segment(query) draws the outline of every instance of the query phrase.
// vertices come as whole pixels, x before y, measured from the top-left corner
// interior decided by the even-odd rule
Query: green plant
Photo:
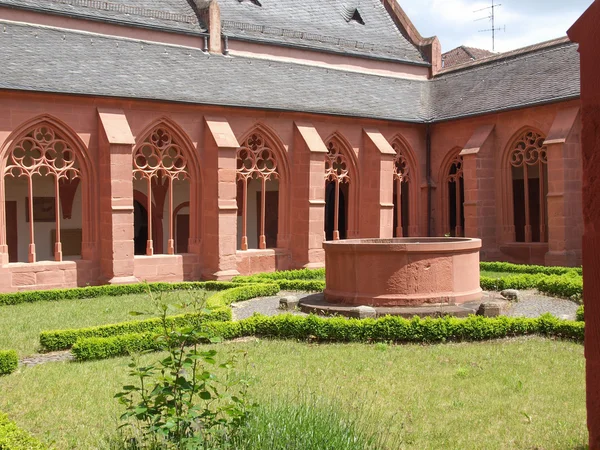
[[[16,352],[11,350],[12,351],[0,351],[0,375],[4,375],[9,374],[13,372],[17,369],[18,365],[18,357]],[[0,445],[0,449],[2,448]]]
[[[576,320],[579,321],[583,322],[584,320],[584,305],[580,305],[577,310],[576,313]]]
[[[136,333],[141,333],[152,332],[157,333],[161,328],[163,324],[160,318],[152,318],[144,320],[124,322],[99,326],[76,329],[44,331],[40,335],[40,343],[43,348],[48,351],[54,351],[67,349],[72,347],[78,339],[84,338],[101,337],[106,337]],[[228,321],[232,319],[231,310],[229,307],[221,307],[208,312],[204,311],[170,316],[166,318],[167,323],[173,327],[198,326],[204,322],[215,321]]]
[[[138,380],[137,384],[125,385],[115,397],[125,406],[125,412],[121,417],[123,427],[131,427],[132,435],[127,441],[130,448],[169,449],[185,450],[198,449],[225,449],[233,433],[246,422],[251,407],[246,398],[247,381],[233,377],[231,371],[235,364],[234,357],[218,366],[227,372],[223,379],[210,371],[210,366],[217,363],[217,352],[213,349],[200,349],[199,344],[206,341],[217,342],[218,338],[210,337],[196,326],[176,328],[174,322],[168,320],[166,305],[160,311],[161,330],[159,335],[152,338],[167,355],[158,362],[142,366],[134,359],[130,365],[130,375]]]
[[[495,272],[504,272],[513,273],[530,274],[563,275],[572,272],[578,275],[582,275],[582,271],[581,267],[577,268],[568,267],[548,266],[517,264],[502,262],[480,262],[480,269],[484,271]]]
[[[44,450],[48,448],[45,445],[21,429],[4,414],[0,413],[0,450]]]
[[[251,336],[279,339],[288,339],[323,342],[412,343],[435,343],[453,341],[476,341],[528,335],[538,335],[570,339],[583,343],[584,331],[584,323],[559,319],[547,314],[535,319],[506,317],[488,318],[480,316],[471,316],[466,319],[448,317],[436,319],[428,318],[420,318],[406,319],[395,316],[373,319],[322,318],[315,316],[282,315],[269,317],[258,315],[235,322],[213,322],[202,325],[206,343],[210,337],[221,337],[227,339]],[[156,334],[146,333],[103,338],[84,338],[77,341],[72,350],[76,360],[81,361],[107,358],[127,355],[134,351],[157,351],[162,349],[160,340],[156,340]]]

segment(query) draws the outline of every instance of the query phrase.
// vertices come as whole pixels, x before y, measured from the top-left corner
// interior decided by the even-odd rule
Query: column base
[[[230,281],[233,277],[241,275],[240,274],[238,270],[227,270],[225,271],[219,271],[212,274],[210,276],[211,279],[217,281]]]

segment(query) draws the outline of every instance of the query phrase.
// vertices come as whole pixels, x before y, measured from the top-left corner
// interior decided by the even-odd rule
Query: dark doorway
[[[145,255],[148,237],[148,216],[146,208],[138,201],[134,201],[134,255]]]
[[[448,182],[449,204],[449,209],[450,235],[454,237],[462,237],[464,234],[464,207],[463,209],[464,201],[464,181],[461,176],[457,181],[452,181]],[[458,182],[459,184],[457,193],[456,183]],[[457,218],[457,213],[461,215]]]
[[[176,253],[181,254],[188,252],[189,230],[189,214],[180,214],[176,216]]]
[[[279,195],[279,191],[265,191],[265,230],[266,248],[277,248],[278,221],[278,215]],[[256,194],[257,208],[257,242],[260,242],[260,233],[262,212],[261,197],[261,193],[259,190]]]
[[[335,211],[335,182],[327,182],[326,186],[325,205],[325,234],[328,241],[333,240]],[[349,187],[348,183],[341,183],[339,187],[339,205],[338,228],[340,239],[347,239],[347,200],[349,191]]]
[[[6,219],[6,240],[8,245],[9,263],[18,262],[18,234],[17,211],[17,201],[5,201]]]
[[[408,237],[409,235],[408,231],[409,223],[409,184],[406,182],[401,182],[401,212],[402,230],[403,236],[397,236],[398,219],[397,210],[398,205],[397,204],[398,199],[397,190],[397,183],[394,183],[393,192],[393,202],[394,206],[393,219],[393,237]]]

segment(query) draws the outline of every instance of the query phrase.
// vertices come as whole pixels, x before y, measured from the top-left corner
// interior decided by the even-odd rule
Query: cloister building
[[[579,62],[576,46],[565,37],[507,53],[466,58],[459,52],[444,67],[438,38],[422,38],[395,0],[0,0],[0,291],[54,288],[89,284],[214,279],[271,270],[324,266],[323,240],[362,237],[470,236],[482,238],[481,259],[556,265],[581,265],[582,221],[580,135]]]

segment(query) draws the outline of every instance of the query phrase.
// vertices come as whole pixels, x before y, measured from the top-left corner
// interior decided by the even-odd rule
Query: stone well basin
[[[480,284],[479,255],[482,240],[469,238],[395,238],[393,239],[362,239],[331,241],[324,242],[326,261],[326,287],[324,294],[326,302],[350,305],[364,305],[376,307],[407,306],[424,306],[440,304],[458,304],[480,300],[482,295]]]

